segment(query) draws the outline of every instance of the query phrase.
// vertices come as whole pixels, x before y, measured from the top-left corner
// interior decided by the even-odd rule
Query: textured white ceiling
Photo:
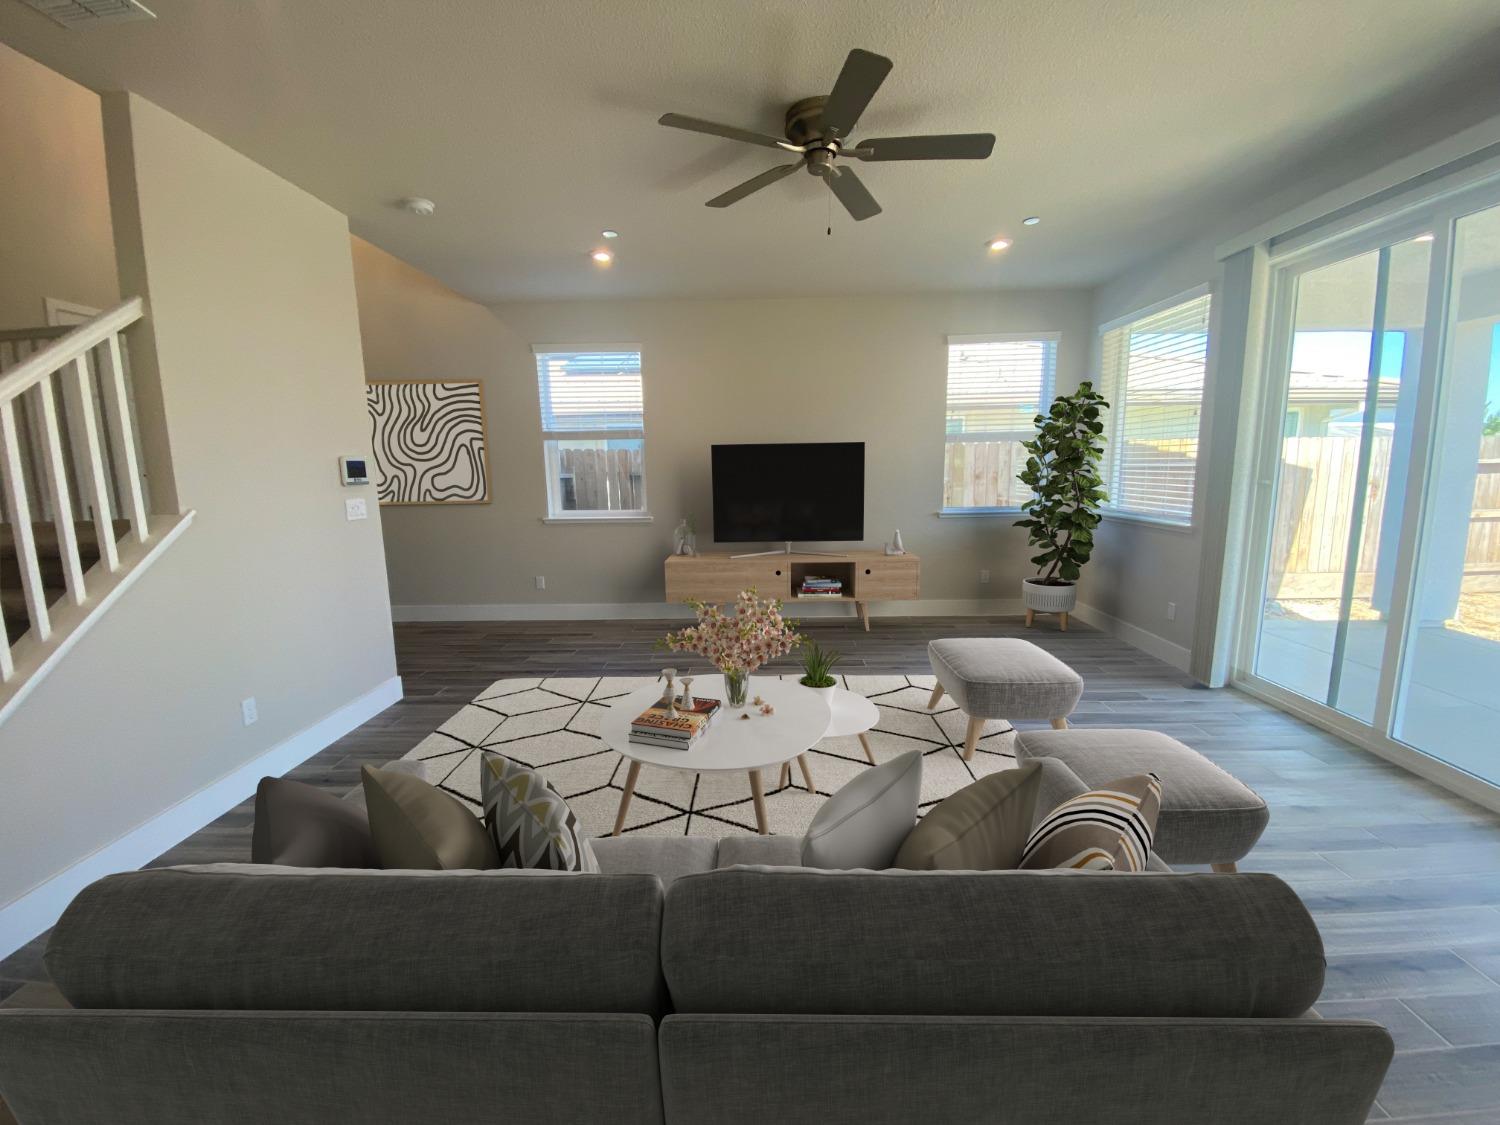
[[[349,214],[354,231],[477,299],[851,292],[1093,284],[1277,190],[1328,154],[1429,123],[1447,126],[1499,111],[1500,7],[1491,0],[817,0],[151,0],[159,21],[66,31],[14,0],[0,0],[0,38],[94,89],[134,89]],[[857,166],[886,213],[856,226],[835,207],[832,238],[822,184],[799,174],[723,211],[702,202],[778,161],[772,151],[660,128],[654,119],[669,109],[779,134],[785,104],[828,89],[849,47],[889,54],[896,67],[861,122],[866,135],[992,130],[1001,139],[990,161]],[[604,226],[621,230],[615,267],[600,271],[586,259]],[[438,215],[421,220],[392,208],[392,200],[412,193],[434,198]],[[1017,239],[1005,256],[986,255],[981,244],[997,234]],[[1024,230],[1019,220],[1036,212],[1044,223]]]

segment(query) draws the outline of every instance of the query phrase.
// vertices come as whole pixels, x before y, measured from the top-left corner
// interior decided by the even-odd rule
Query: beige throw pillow
[[[930,810],[907,837],[898,852],[893,866],[916,870],[998,870],[1018,867],[1033,819],[1042,778],[1040,762],[1029,762],[1020,768],[991,774],[949,796]]]
[[[1027,841],[1019,867],[1026,869],[1062,868],[1099,871],[1144,871],[1149,858],[1161,804],[1162,784],[1154,773],[1121,778],[1065,801],[1039,822]]]
[[[486,869],[498,866],[497,849],[479,819],[454,797],[415,776],[365,767],[361,770],[371,834],[381,867],[388,869],[441,870]]]

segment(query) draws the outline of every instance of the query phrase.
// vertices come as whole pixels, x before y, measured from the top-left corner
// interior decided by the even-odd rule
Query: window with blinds
[[[1101,392],[1111,404],[1106,427],[1105,477],[1110,498],[1105,510],[1186,526],[1192,523],[1196,469],[1207,354],[1210,296],[1206,292],[1102,332]]]
[[[1034,435],[1034,417],[1050,405],[1055,388],[1057,334],[991,336],[949,336],[945,421],[945,449],[942,510],[954,512],[1016,509],[1030,498],[1030,490],[1016,479],[1027,458],[1021,443]]]
[[[616,348],[581,351],[537,350],[536,359],[550,518],[640,517],[646,514],[644,467],[644,413],[641,358],[639,350]]]

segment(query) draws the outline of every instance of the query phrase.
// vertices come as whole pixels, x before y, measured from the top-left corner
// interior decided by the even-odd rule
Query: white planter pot
[[[833,693],[838,689],[836,684],[833,686],[822,688],[808,688],[808,690],[814,691],[824,698],[831,708]],[[799,685],[806,687],[808,685]]]
[[[1029,579],[1023,579],[1022,584],[1023,601],[1026,608],[1037,612],[1058,613],[1072,613],[1077,600],[1077,584],[1055,585],[1044,585]]]

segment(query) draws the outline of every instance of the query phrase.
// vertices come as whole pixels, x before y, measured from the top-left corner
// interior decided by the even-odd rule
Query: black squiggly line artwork
[[[367,383],[366,388],[378,500],[383,504],[482,502],[488,499],[483,407],[479,383],[435,382]]]

